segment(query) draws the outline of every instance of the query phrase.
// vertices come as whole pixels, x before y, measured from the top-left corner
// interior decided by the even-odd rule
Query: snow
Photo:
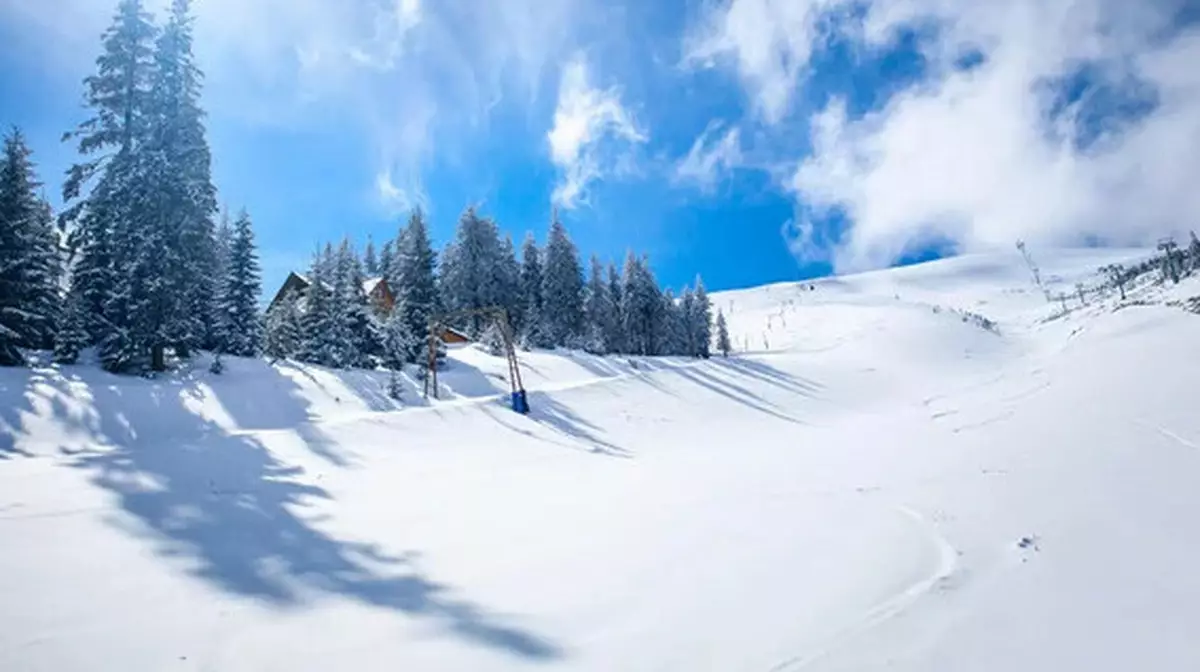
[[[117,378],[88,365],[0,370],[0,669],[25,670],[784,670],[1200,670],[1200,573],[1198,413],[1200,319],[1177,305],[1200,293],[1200,277],[1165,287],[1142,281],[1122,308],[1112,292],[1070,301],[1071,313],[1044,301],[1015,250],[862,275],[713,294],[727,318],[737,354],[727,360],[603,358],[570,352],[519,353],[533,413],[525,418],[507,410],[505,362],[474,346],[450,348],[439,401],[425,402],[410,375],[402,403],[386,397],[387,374],[228,358],[224,375],[209,374],[206,361],[157,380]],[[1073,250],[1038,254],[1054,292],[1097,282],[1097,266],[1146,257],[1142,250]],[[954,311],[969,311],[997,322],[992,331]]]

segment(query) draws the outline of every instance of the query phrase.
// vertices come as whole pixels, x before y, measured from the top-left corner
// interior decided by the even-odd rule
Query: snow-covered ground
[[[1167,288],[1141,283],[1120,310],[1115,294],[1093,295],[1064,315],[1034,290],[1016,253],[952,259],[905,269],[715,294],[729,319],[737,356],[704,362],[522,353],[533,415],[518,417],[503,403],[505,363],[472,347],[452,351],[441,401],[425,404],[410,381],[405,405],[385,396],[386,375],[228,359],[224,375],[212,376],[205,365],[155,381],[111,377],[86,366],[0,371],[0,665],[5,670],[727,670],[1200,670],[1200,402],[1200,318],[1175,304],[1200,293],[1200,277]],[[1055,290],[1096,282],[1098,265],[1143,257],[1144,252],[1086,250],[1039,258]]]

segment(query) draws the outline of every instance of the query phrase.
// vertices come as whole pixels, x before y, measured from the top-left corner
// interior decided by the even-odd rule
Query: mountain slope
[[[6,550],[0,557],[0,666],[6,669],[219,670],[379,669],[749,670],[974,669],[1196,669],[1200,655],[1193,643],[1200,531],[1190,520],[1199,503],[1200,423],[1192,397],[1199,385],[1200,319],[1166,302],[1200,293],[1195,277],[1169,289],[1142,283],[1118,311],[1115,296],[1098,291],[1065,316],[1032,288],[1019,255],[963,257],[905,269],[713,295],[729,318],[738,355],[706,362],[636,360],[547,353],[522,353],[533,414],[522,418],[503,406],[503,362],[471,348],[452,352],[445,400],[425,405],[411,387],[405,408],[382,396],[383,376],[234,360],[223,377],[198,372],[158,381],[115,379],[86,366],[0,373],[0,535]],[[1052,290],[1071,289],[1101,264],[1143,256],[1136,251],[1067,251],[1041,261]]]

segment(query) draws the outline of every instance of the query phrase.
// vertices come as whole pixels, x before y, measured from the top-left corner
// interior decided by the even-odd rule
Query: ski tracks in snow
[[[904,612],[923,596],[953,575],[958,567],[958,552],[926,517],[915,510],[903,505],[892,504],[887,507],[911,520],[914,526],[922,530],[929,541],[936,549],[938,557],[937,563],[929,575],[867,610],[813,651],[784,660],[771,667],[769,672],[796,672],[830,656],[873,629]]]

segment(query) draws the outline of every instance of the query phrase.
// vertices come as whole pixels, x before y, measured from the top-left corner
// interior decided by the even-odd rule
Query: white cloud
[[[963,0],[875,0],[852,37],[863,43],[882,45],[895,30],[914,20],[936,22],[939,32],[924,48],[930,77],[895,96],[882,109],[860,120],[848,117],[844,103],[836,100],[811,121],[812,148],[787,182],[805,213],[816,211],[817,220],[802,217],[785,228],[785,236],[795,252],[810,257],[824,241],[819,216],[838,208],[854,223],[829,253],[840,271],[894,263],[909,247],[933,236],[950,239],[966,250],[1011,244],[1019,237],[1048,244],[1072,244],[1088,236],[1114,244],[1142,244],[1195,226],[1200,199],[1194,180],[1200,169],[1200,32],[1169,29],[1173,3],[1134,3],[1117,0],[970,2]],[[821,38],[813,29],[812,15],[770,0],[734,0],[717,11],[718,27],[692,54],[735,55],[744,88],[759,101],[768,121],[784,116],[806,74],[797,64],[806,64]],[[1104,105],[1103,96],[1087,96],[1050,118],[1046,83],[1075,72],[1081,64],[1093,64],[1100,75],[1118,83],[1135,77],[1157,92],[1157,106],[1141,119],[1122,128],[1097,126],[1088,106]],[[964,70],[955,66],[964,49],[979,49],[986,58],[980,67]],[[1084,131],[1099,135],[1099,141],[1085,146],[1072,140]],[[827,8],[841,3],[819,2],[805,7]]]
[[[590,82],[587,64],[582,55],[578,55],[563,67],[556,110],[552,127],[547,136],[552,160],[562,172],[562,177],[553,194],[554,203],[571,209],[586,200],[588,184],[628,162],[628,154],[620,155],[619,147],[646,142],[648,138],[622,103],[620,89],[596,89]]]
[[[711,66],[724,59],[733,59],[759,114],[768,124],[775,124],[783,118],[792,99],[796,84],[806,71],[811,56],[821,39],[818,21],[826,11],[834,7],[849,4],[849,0],[730,0],[706,13],[688,35],[685,45],[685,61],[691,64]]]
[[[714,120],[695,141],[687,155],[677,163],[674,170],[673,179],[676,184],[689,183],[699,186],[701,190],[707,192],[712,190],[722,176],[742,165],[743,159],[740,141],[740,130],[736,127],[730,128],[721,134],[723,123]]]
[[[213,125],[226,123],[328,129],[336,125],[367,137],[372,174],[393,176],[404,192],[411,193],[432,157],[463,151],[473,132],[484,130],[492,107],[507,96],[534,101],[549,69],[575,51],[582,27],[600,5],[592,0],[497,0],[482,3],[471,0],[195,0],[197,58],[206,75],[205,101]],[[98,37],[112,17],[117,0],[0,0],[0,20],[45,34],[46,59],[52,59],[69,79],[80,80],[91,71],[99,45]],[[170,0],[147,0],[147,5],[159,16]]]

